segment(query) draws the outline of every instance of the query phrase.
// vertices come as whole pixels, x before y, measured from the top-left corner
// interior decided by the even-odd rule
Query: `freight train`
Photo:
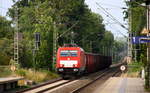
[[[90,73],[98,71],[102,69],[108,68],[112,63],[112,61],[111,56],[105,56],[98,54],[90,53],[86,53],[82,48],[75,45],[65,45],[65,46],[58,48],[57,55],[56,67],[58,74],[59,74],[64,78],[68,76],[76,76],[80,75],[84,73]]]

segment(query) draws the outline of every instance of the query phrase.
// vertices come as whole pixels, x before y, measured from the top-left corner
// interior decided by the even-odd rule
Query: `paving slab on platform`
[[[145,92],[144,87],[144,80],[143,80],[140,78],[131,78],[117,77],[111,77],[110,79],[106,81],[103,85],[97,88],[93,93],[147,93],[149,92]]]

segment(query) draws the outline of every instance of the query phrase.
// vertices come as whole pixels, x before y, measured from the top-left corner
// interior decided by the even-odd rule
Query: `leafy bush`
[[[12,71],[8,68],[10,67],[0,67],[0,74],[1,72],[0,77],[7,77],[11,75],[12,75]]]
[[[127,73],[129,77],[139,77],[140,75],[140,73],[143,67],[143,63],[141,62],[133,62],[130,64],[128,64],[128,72]]]

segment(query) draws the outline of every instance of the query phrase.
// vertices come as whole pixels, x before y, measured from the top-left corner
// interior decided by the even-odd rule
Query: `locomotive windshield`
[[[60,56],[63,57],[69,57],[67,56],[77,57],[77,50],[64,50],[60,52]]]

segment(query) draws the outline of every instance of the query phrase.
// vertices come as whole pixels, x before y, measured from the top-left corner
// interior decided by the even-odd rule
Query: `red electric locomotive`
[[[62,77],[66,77],[68,75],[80,75],[85,72],[89,73],[97,71],[101,69],[107,68],[111,65],[112,61],[111,63],[111,57],[107,56],[103,56],[98,54],[89,53],[85,53],[83,49],[75,45],[65,45],[64,47],[60,47],[57,52],[57,57],[56,68],[58,73],[62,75]]]
[[[56,64],[57,72],[62,75],[64,76],[67,75],[79,75],[83,72],[85,71],[86,62],[85,59],[85,53],[83,49],[74,45],[68,46],[70,45],[68,45],[64,47],[60,47],[57,52],[57,60]]]

